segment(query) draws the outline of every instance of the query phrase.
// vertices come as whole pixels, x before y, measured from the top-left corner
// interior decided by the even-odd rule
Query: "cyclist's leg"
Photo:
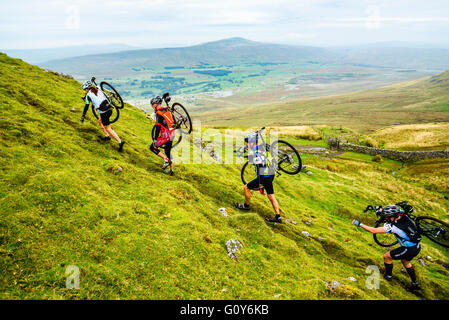
[[[259,188],[259,178],[256,178],[248,183],[244,186],[245,202],[246,205],[249,205],[250,203],[251,194],[250,190],[258,190]]]
[[[172,160],[171,154],[172,144],[172,140],[168,140],[170,141],[166,142],[164,150],[165,150],[165,153],[168,159]],[[170,171],[173,172],[173,163],[171,160],[170,165]]]
[[[385,275],[389,277],[390,280],[392,276],[393,264],[393,258],[391,257],[390,250],[383,255],[385,270]]]
[[[119,137],[113,129],[112,129],[110,125],[104,127],[107,132],[116,140],[119,142],[121,141]]]
[[[276,198],[274,194],[267,194],[267,196],[270,201],[272,205],[276,215],[280,215],[279,206]]]
[[[100,116],[98,120],[99,124],[104,132],[105,136],[108,136],[109,135],[104,126],[102,122],[101,118]]]

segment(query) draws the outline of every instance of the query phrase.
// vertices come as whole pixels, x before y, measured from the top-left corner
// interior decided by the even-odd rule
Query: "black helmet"
[[[153,100],[152,98],[150,102],[152,106],[155,104],[160,105],[162,102],[162,98],[159,96],[154,97]]]
[[[382,211],[382,216],[388,218],[394,218],[398,217],[398,216],[401,211],[400,207],[399,207],[395,205],[391,205],[384,207]]]

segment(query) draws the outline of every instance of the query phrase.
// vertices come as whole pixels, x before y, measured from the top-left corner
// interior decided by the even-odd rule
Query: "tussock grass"
[[[414,124],[389,127],[378,130],[369,136],[379,141],[387,148],[410,150],[443,150],[449,148],[449,123]]]

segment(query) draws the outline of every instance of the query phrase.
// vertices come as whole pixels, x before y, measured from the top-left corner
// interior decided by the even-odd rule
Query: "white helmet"
[[[82,85],[82,88],[83,90],[88,88],[92,86],[92,84],[90,80],[85,81]]]

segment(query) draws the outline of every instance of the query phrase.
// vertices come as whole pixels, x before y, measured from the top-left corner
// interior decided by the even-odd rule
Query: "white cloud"
[[[73,0],[69,1],[55,0],[15,0],[10,2],[2,1],[0,12],[0,48],[35,47],[54,46],[64,44],[87,44],[121,42],[146,47],[186,45],[233,36],[240,36],[261,41],[317,44],[315,43],[344,43],[349,39],[354,42],[400,41],[448,41],[449,37],[449,0],[428,0],[424,2],[417,0],[334,0],[280,0],[275,2],[271,0],[192,0],[188,1],[176,0]],[[79,28],[67,28],[68,6],[78,6],[80,10]]]

